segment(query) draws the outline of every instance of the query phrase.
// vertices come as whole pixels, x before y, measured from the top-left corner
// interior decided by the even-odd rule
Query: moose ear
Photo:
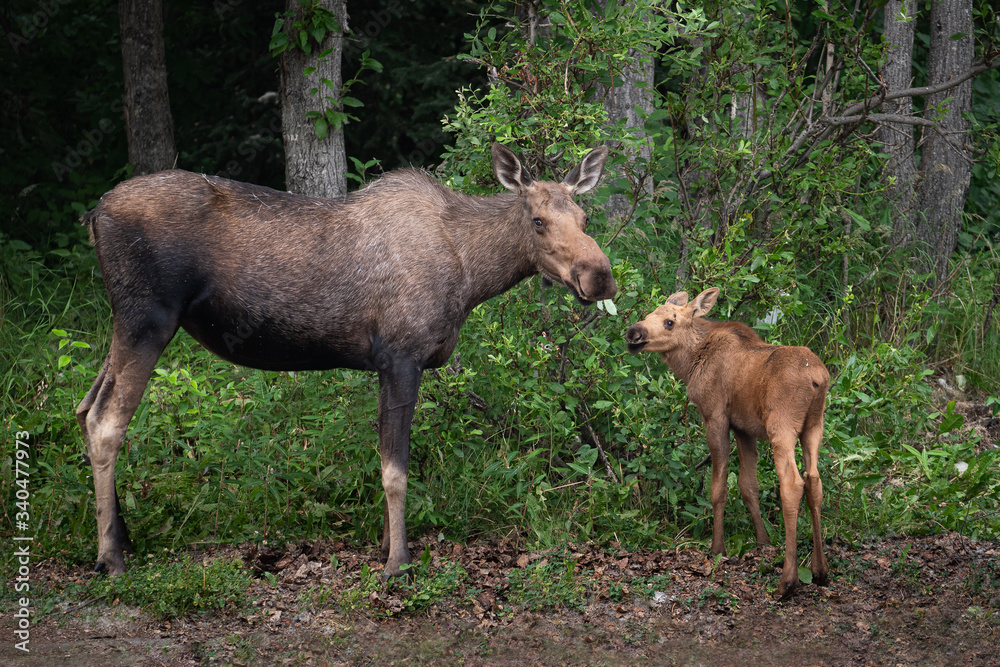
[[[601,146],[587,153],[579,165],[575,166],[563,180],[563,184],[569,186],[574,196],[591,190],[598,182],[602,173],[608,153],[607,146]]]
[[[716,303],[719,293],[719,287],[713,287],[706,290],[697,296],[692,304],[694,308],[693,317],[702,316],[708,313]]]
[[[681,307],[685,306],[688,302],[689,297],[687,292],[683,291],[681,292],[677,292],[673,294],[666,300],[665,305],[670,304],[675,305]]]
[[[534,181],[522,166],[515,154],[508,148],[498,143],[494,143],[491,149],[494,171],[500,183],[506,188],[516,193],[531,186]]]

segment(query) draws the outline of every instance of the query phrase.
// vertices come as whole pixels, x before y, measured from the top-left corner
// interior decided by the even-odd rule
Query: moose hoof
[[[813,579],[812,583],[816,585],[825,587],[829,585],[829,578],[828,573],[824,572],[822,573],[813,573]]]
[[[98,575],[115,577],[124,574],[126,570],[123,557],[119,557],[117,564],[113,558],[99,558],[95,566],[94,570]]]
[[[381,575],[382,582],[386,582],[392,579],[404,577],[412,581],[414,574],[410,568],[403,569],[403,565],[409,565],[410,561],[406,560],[391,565],[387,563]]]
[[[124,567],[117,571],[103,561],[98,561],[95,566],[94,571],[97,576],[101,577],[108,576],[115,577],[124,574]]]
[[[794,594],[799,584],[798,580],[794,580],[787,583],[783,582],[779,583],[777,595],[779,600],[786,600]]]

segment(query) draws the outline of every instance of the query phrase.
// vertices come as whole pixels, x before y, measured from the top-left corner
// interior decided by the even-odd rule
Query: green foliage
[[[326,137],[329,129],[340,129],[350,121],[358,122],[357,117],[345,111],[345,107],[358,108],[364,104],[355,97],[348,94],[356,84],[363,83],[360,77],[365,71],[382,72],[382,65],[365,51],[361,56],[359,67],[353,78],[344,80],[338,91],[329,79],[324,78],[320,81],[326,89],[319,97],[322,104],[322,109],[307,111],[306,117],[314,120],[314,127],[317,137],[321,140]],[[328,49],[317,56],[321,61],[332,53],[333,49]],[[317,68],[311,66],[304,69],[304,76],[310,76]],[[314,97],[320,92],[320,88],[311,88],[310,95]]]
[[[665,591],[670,588],[672,581],[669,572],[648,577],[637,577],[630,582],[632,590],[645,599],[652,599],[655,593]]]
[[[564,607],[577,609],[582,608],[585,600],[585,588],[577,569],[577,562],[571,558],[555,558],[550,561],[547,557],[521,568],[512,570],[508,576],[509,588],[507,595],[509,602],[522,609],[533,610]]]
[[[290,11],[276,15],[269,46],[272,57],[276,57],[288,49],[296,48],[309,56],[314,48],[321,48],[323,42],[329,34],[340,35],[345,32],[334,14],[317,0],[300,0],[301,16],[297,16],[296,12]],[[286,30],[285,22],[290,22]]]
[[[462,565],[456,561],[445,561],[437,571],[431,572],[429,552],[425,550],[417,566],[408,568],[408,574],[412,573],[412,577],[406,576],[399,581],[396,589],[399,593],[401,609],[405,613],[418,613],[432,606],[449,600],[468,577]]]
[[[430,551],[425,549],[418,563],[409,567],[405,576],[382,582],[380,573],[372,570],[366,565],[355,579],[348,576],[346,589],[335,595],[332,590],[324,585],[309,588],[300,595],[300,599],[314,608],[331,607],[335,604],[345,613],[363,612],[377,616],[393,616],[420,613],[434,605],[449,602],[467,579],[467,573],[458,561],[443,561],[432,568]]]
[[[206,560],[200,563],[193,562],[187,555],[178,561],[169,563],[152,562],[142,565],[133,565],[124,576],[94,579],[87,592],[92,596],[107,596],[108,603],[140,606],[159,619],[169,619],[196,613],[239,611],[247,604],[246,593],[252,579],[240,561],[228,559]]]
[[[739,599],[736,595],[726,592],[725,589],[708,586],[699,593],[697,604],[699,607],[710,606],[714,606],[718,609],[728,612],[736,611],[738,605]]]

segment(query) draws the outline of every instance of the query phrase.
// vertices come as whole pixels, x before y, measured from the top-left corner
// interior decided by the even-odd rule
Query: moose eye
[[[544,226],[542,220],[537,217],[532,219],[532,221],[537,232],[538,231],[542,231]]]
[[[674,322],[674,321],[669,319],[664,322],[664,328],[670,330],[668,329],[672,329]]]

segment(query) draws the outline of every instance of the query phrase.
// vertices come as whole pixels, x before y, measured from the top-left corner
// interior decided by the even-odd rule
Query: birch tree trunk
[[[134,168],[133,175],[147,174],[174,167],[176,155],[172,115],[170,109],[163,37],[162,0],[119,0],[119,10],[124,86],[124,107],[129,159]]]
[[[890,200],[894,240],[901,243],[908,234],[912,236],[914,230],[916,162],[915,157],[914,126],[910,124],[886,122],[879,130],[878,137],[885,151],[890,157],[885,169],[888,184],[888,196]],[[884,36],[889,45],[888,59],[882,71],[883,79],[889,91],[906,89],[912,87],[912,67],[913,45],[917,9],[915,0],[889,0],[884,7]],[[885,112],[902,116],[910,116],[913,110],[911,97],[903,97],[887,103]]]
[[[599,84],[595,86],[595,94],[598,99],[603,99],[609,122],[614,125],[624,119],[625,125],[635,136],[642,138],[646,137],[643,115],[649,115],[653,109],[654,61],[650,54],[633,49],[629,49],[627,58],[624,62],[621,73],[621,85],[608,88]],[[609,220],[621,220],[631,212],[632,204],[625,195],[616,194],[611,196],[604,207]],[[639,157],[648,160],[652,153],[652,147],[647,139],[632,155],[625,156],[631,161]],[[652,179],[648,179],[643,188],[644,193],[651,196],[653,189]],[[617,0],[601,0],[599,4],[603,10],[609,2],[615,3]]]
[[[943,116],[937,120],[937,126],[925,140],[920,168],[920,182],[918,196],[920,214],[916,219],[916,235],[918,243],[929,255],[929,269],[935,272],[939,283],[947,278],[950,259],[957,245],[957,237],[962,225],[962,215],[971,177],[971,165],[967,144],[970,122],[962,116],[971,110],[972,81],[970,79],[949,90],[928,96],[925,114],[926,119],[938,119],[938,107],[944,105]],[[934,85],[966,72],[971,66],[974,54],[972,11],[972,0],[933,0],[931,13],[930,58],[928,66],[928,85]],[[952,39],[957,34],[964,34],[959,39]]]
[[[282,53],[280,98],[285,159],[286,189],[291,192],[315,196],[334,198],[345,196],[347,192],[347,165],[343,129],[330,127],[323,140],[318,137],[314,128],[314,120],[307,117],[308,111],[323,111],[323,97],[332,96],[339,98],[342,83],[341,64],[344,34],[331,32],[326,35],[321,46],[307,54],[297,47],[288,48]],[[345,0],[322,0],[318,4],[333,12],[343,31],[348,31]],[[303,6],[296,0],[287,0],[286,9],[296,15],[286,21],[286,27],[302,18]],[[316,55],[332,48],[332,52],[322,60]],[[316,67],[308,76],[304,73],[307,67]],[[316,94],[309,94],[312,89],[318,89]],[[295,36],[290,34],[289,38],[294,43]]]

